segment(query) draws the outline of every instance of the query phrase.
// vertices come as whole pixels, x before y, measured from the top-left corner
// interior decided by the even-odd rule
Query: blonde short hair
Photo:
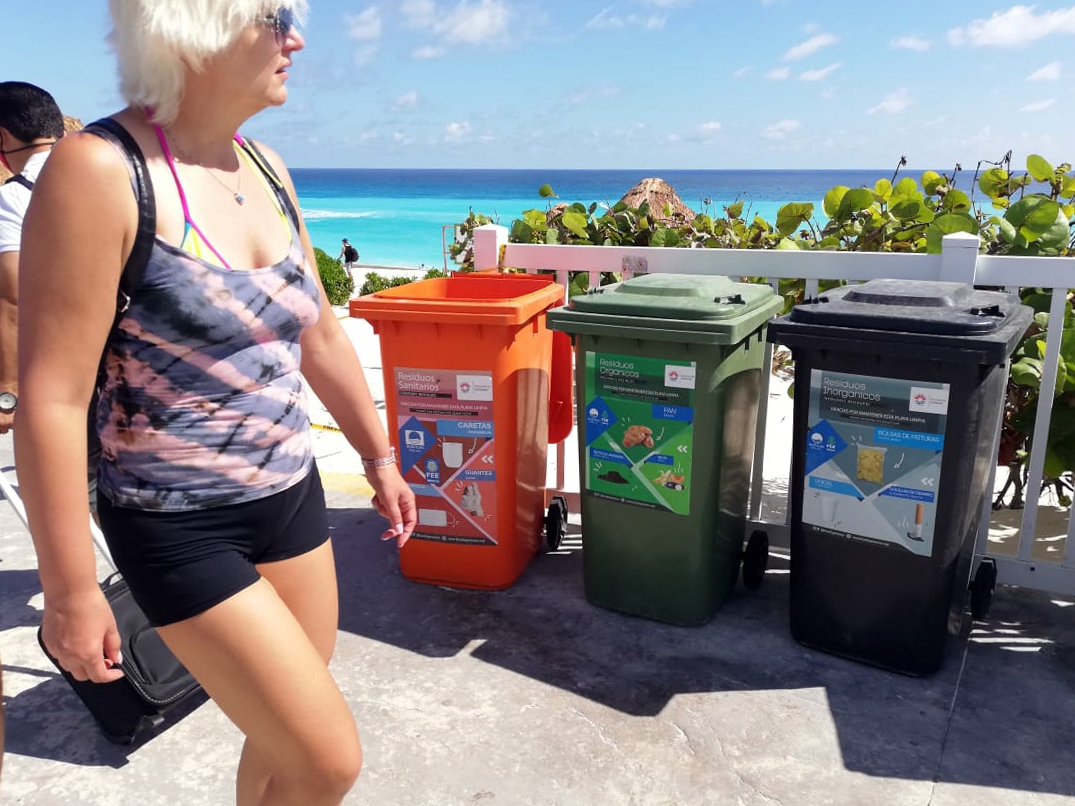
[[[165,125],[175,120],[184,90],[184,73],[187,68],[198,70],[207,59],[227,49],[243,29],[259,18],[282,7],[291,9],[299,21],[305,16],[307,0],[109,0],[113,26],[109,39],[117,54],[121,94],[130,105],[152,111],[152,120]]]

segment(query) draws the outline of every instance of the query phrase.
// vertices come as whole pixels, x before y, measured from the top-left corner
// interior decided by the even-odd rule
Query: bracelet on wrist
[[[390,453],[388,456],[372,459],[362,459],[361,463],[364,469],[368,470],[386,467],[396,464],[397,460],[396,456],[396,452],[394,448],[390,448]]]

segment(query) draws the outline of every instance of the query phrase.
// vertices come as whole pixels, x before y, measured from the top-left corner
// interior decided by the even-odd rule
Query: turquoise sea
[[[333,256],[340,254],[342,238],[348,238],[359,250],[362,265],[443,268],[442,228],[463,221],[471,209],[497,219],[507,227],[527,209],[545,209],[556,201],[615,204],[635,183],[646,177],[659,177],[670,183],[688,206],[701,213],[708,198],[711,214],[723,214],[723,207],[741,198],[752,212],[774,221],[777,208],[790,201],[814,202],[820,214],[821,200],[828,189],[838,184],[853,187],[874,184],[878,178],[891,178],[892,170],[723,170],[701,171],[667,170],[544,170],[296,169],[292,172],[306,222],[314,244]],[[541,199],[537,190],[548,183],[559,199]],[[919,178],[920,172],[904,172],[904,176]]]

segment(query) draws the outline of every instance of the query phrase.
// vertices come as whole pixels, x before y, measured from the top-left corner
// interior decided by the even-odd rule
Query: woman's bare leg
[[[351,711],[327,669],[324,649],[330,650],[335,637],[337,607],[331,547],[327,544],[301,557],[262,567],[263,579],[201,615],[160,629],[160,635],[225,713],[246,735],[250,751],[244,752],[242,797],[257,797],[256,806],[338,806],[355,781],[361,767],[361,748]]]
[[[271,584],[301,625],[327,666],[334,651],[338,626],[338,603],[337,586],[331,544],[327,543],[316,551],[287,561],[259,565],[258,570]],[[257,806],[271,776],[271,769],[249,740],[244,743],[237,776],[237,806]]]

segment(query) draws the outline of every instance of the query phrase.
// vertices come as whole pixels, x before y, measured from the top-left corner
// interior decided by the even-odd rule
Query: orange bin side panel
[[[353,301],[364,303],[360,315],[370,320],[380,338],[389,433],[400,460],[400,469],[416,493],[420,520],[413,536],[400,553],[401,572],[410,579],[421,582],[473,589],[503,589],[515,582],[539,550],[542,535],[547,453],[552,332],[545,327],[544,310],[559,302],[561,290],[541,281],[537,287],[549,298],[515,323],[479,324],[431,313],[394,319],[398,311],[391,302],[382,309],[372,297]],[[476,316],[508,303],[492,300],[485,310],[477,303]],[[499,281],[476,280],[492,294]],[[519,293],[521,287],[516,280],[499,293]],[[438,281],[425,281],[398,289],[402,290]]]

